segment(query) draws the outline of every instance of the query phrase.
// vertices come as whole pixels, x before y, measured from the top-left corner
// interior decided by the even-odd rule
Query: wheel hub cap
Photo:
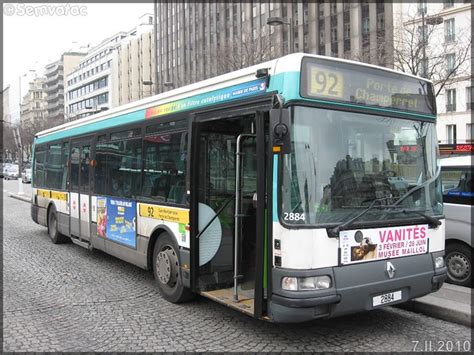
[[[166,284],[172,287],[176,284],[177,277],[178,271],[178,261],[177,257],[175,253],[172,249],[167,249],[162,251],[158,254],[157,261],[157,272],[158,278],[162,284]]]
[[[451,255],[448,259],[448,265],[449,271],[452,276],[458,280],[463,280],[469,277],[470,271],[470,266],[468,261],[463,255],[457,254],[453,254],[455,255]]]

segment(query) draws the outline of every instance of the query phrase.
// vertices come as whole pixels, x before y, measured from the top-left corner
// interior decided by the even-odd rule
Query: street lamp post
[[[153,32],[154,42],[153,46],[154,50],[154,55],[155,63],[154,68],[155,94],[158,94],[159,92],[158,84],[159,80],[158,65],[158,36],[157,32],[158,30],[157,19],[158,9],[157,0],[154,0],[154,27]]]
[[[287,19],[280,17],[268,17],[267,20],[267,25],[272,26],[288,25],[288,54],[293,53],[294,51],[294,41],[293,26],[293,22],[291,16]]]
[[[426,21],[425,18],[425,9],[422,9],[422,41],[423,41],[422,45],[423,71],[422,76],[425,77],[427,76],[427,59],[426,54],[427,40],[426,35],[427,37],[426,30],[426,25],[430,25],[434,26],[443,23],[443,18],[440,16],[431,16],[426,18]]]

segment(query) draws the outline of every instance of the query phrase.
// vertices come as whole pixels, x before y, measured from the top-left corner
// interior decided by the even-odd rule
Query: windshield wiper
[[[385,201],[390,198],[385,197],[387,198],[384,198],[374,199],[368,207],[359,214],[358,215],[339,225],[333,228],[331,228],[327,230],[329,239],[330,238],[336,238],[339,236],[339,232],[344,229],[348,227],[355,221],[364,215],[371,210],[375,208],[385,209],[386,208],[401,208],[401,206],[395,205],[376,205],[377,202],[380,202]]]
[[[405,209],[400,212],[407,214],[412,213],[412,212],[419,215],[423,217],[428,221],[430,226],[435,227],[437,227],[441,225],[442,223],[441,221],[434,217],[426,214],[420,211],[421,210],[411,209]]]

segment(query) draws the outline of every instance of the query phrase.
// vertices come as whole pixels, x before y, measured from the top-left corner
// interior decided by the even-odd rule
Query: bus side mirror
[[[270,110],[270,121],[271,133],[272,141],[271,139],[272,149],[273,153],[278,154],[286,154],[290,153],[291,149],[290,121],[290,113],[289,109],[285,108],[276,108]]]

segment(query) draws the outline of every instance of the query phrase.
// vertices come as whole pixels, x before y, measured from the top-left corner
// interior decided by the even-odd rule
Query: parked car
[[[22,175],[22,179],[23,183],[31,183],[32,171],[32,169],[31,168],[27,168],[23,170]]]
[[[448,282],[462,286],[472,286],[472,258],[473,254],[472,235],[474,192],[472,178],[473,175],[472,156],[458,156],[456,157],[449,157],[441,159],[442,188],[443,192],[444,212],[446,219],[446,236],[445,259],[446,265],[448,269]]]
[[[12,165],[8,167],[4,173],[4,178],[7,180],[14,179],[18,179],[19,175],[19,169],[18,165]]]

